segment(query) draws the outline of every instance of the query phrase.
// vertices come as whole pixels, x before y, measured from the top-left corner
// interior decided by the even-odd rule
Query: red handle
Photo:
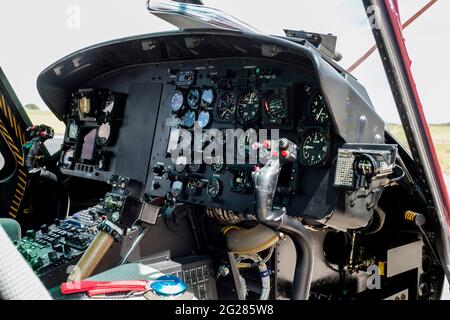
[[[98,290],[114,290],[110,292],[138,291],[142,291],[146,289],[148,284],[146,280],[117,281],[105,282],[107,281],[94,281],[85,280],[81,281],[74,281],[61,284],[60,288],[62,294],[70,294],[90,291],[95,292]]]

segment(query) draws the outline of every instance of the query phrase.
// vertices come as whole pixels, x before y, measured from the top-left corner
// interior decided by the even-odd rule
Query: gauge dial
[[[176,113],[180,112],[182,110],[184,102],[184,97],[182,92],[178,90],[176,90],[173,94],[171,100],[171,107],[173,112]]]
[[[62,162],[63,166],[67,168],[71,167],[72,163],[73,163],[74,151],[73,149],[68,149],[64,154],[62,158]]]
[[[72,139],[76,139],[77,135],[78,135],[79,127],[75,122],[71,122],[68,127],[67,134],[67,138]]]
[[[238,192],[245,192],[248,187],[249,182],[247,173],[244,171],[238,171],[233,177],[231,183],[231,187],[233,191]]]
[[[222,172],[224,170],[225,166],[224,161],[222,156],[218,156],[215,158],[215,162],[211,164],[211,169],[212,167],[213,172],[217,174]]]
[[[171,192],[174,197],[178,197],[182,194],[184,187],[183,183],[180,181],[174,181],[171,186]]]
[[[266,114],[270,121],[270,122],[280,124],[286,121],[288,115],[287,114],[287,110],[284,101],[283,97],[277,94],[272,94],[274,95],[270,96],[264,100],[263,104],[264,110]]]
[[[197,180],[195,179],[190,179],[187,184],[187,189],[190,190],[196,190],[197,188]]]
[[[104,155],[100,155],[98,158],[97,162],[96,167],[98,170],[105,170],[107,165],[107,160],[105,156]]]
[[[204,186],[204,183],[200,180],[192,178],[188,181],[186,188],[186,192],[189,194],[193,195],[197,194],[201,191]]]
[[[354,164],[354,170],[357,175],[361,176],[365,176],[366,178],[370,178],[374,175],[375,171],[376,162],[371,156],[367,155],[360,155],[355,159]]]
[[[197,106],[200,100],[200,93],[199,89],[194,89],[196,88],[189,90],[187,97],[187,103],[190,108],[195,109]]]
[[[226,92],[222,97],[217,108],[217,114],[220,120],[225,121],[230,121],[234,119],[236,108],[236,99],[235,95],[231,92]]]
[[[101,125],[98,130],[97,141],[98,144],[101,145],[106,145],[108,142],[110,138],[111,134],[111,127],[110,123],[106,122]]]
[[[112,113],[113,109],[114,109],[115,99],[114,95],[112,95],[108,97],[105,103],[105,105],[102,111],[106,114],[108,114]]]
[[[258,96],[256,92],[251,92],[243,95],[239,98],[237,109],[237,113],[241,121],[245,123],[249,123],[255,120],[257,117],[260,105],[260,101]]]
[[[243,134],[238,138],[237,149],[239,155],[243,158],[249,157],[250,153],[250,150],[255,142],[257,142],[257,137],[256,130],[255,133],[251,132],[248,134]]]
[[[183,125],[188,128],[190,128],[194,126],[195,118],[196,115],[194,111],[188,111],[184,116],[183,121]]]
[[[87,97],[81,97],[78,101],[78,109],[81,116],[85,116],[85,115],[90,113],[91,111],[91,102],[89,98]]]
[[[183,156],[179,156],[178,158],[177,156],[174,166],[176,171],[178,172],[182,172],[186,169],[187,163],[187,158]]]
[[[198,118],[198,123],[201,128],[205,128],[210,123],[211,119],[210,113],[207,111],[203,111],[199,113]]]
[[[201,107],[207,107],[209,106],[213,103],[214,99],[214,93],[213,89],[204,89],[202,93],[200,103]]]
[[[330,120],[330,115],[328,107],[322,95],[322,94],[319,93],[312,97],[309,107],[309,112],[310,118],[319,124],[328,124]]]
[[[211,178],[208,183],[206,188],[207,190],[207,195],[211,198],[215,198],[219,196],[222,190],[222,188],[220,180],[215,178]]]
[[[321,164],[327,159],[329,152],[329,147],[330,143],[329,139],[327,135],[324,131],[317,129],[312,129],[306,133],[301,146],[301,156],[300,158],[302,163],[307,166],[316,166]]]

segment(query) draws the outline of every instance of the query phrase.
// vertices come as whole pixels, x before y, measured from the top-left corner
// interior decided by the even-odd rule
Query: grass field
[[[450,175],[450,125],[429,125],[441,165],[443,171],[448,175]],[[64,123],[60,121],[49,111],[27,110],[28,115],[34,124],[46,124],[54,128],[56,135],[63,135],[65,131],[65,127]],[[401,126],[396,124],[388,124],[388,129],[398,140],[401,143],[407,147],[406,138]]]
[[[31,120],[33,124],[45,124],[51,127],[55,130],[55,135],[64,135],[65,129],[65,124],[61,121],[60,121],[54,116],[52,112],[48,111],[32,110],[26,110],[27,113]]]
[[[429,125],[431,133],[438,156],[440,162],[441,168],[447,175],[450,175],[450,125]],[[394,124],[388,125],[388,129],[397,139],[403,146],[407,146],[405,133],[400,125]]]

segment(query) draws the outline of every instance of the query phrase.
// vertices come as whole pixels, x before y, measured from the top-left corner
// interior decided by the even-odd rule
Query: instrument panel
[[[127,170],[135,174],[131,178],[144,182],[146,197],[223,208],[242,213],[254,213],[254,191],[250,174],[261,161],[261,154],[255,151],[254,146],[276,138],[287,138],[298,145],[298,161],[284,166],[280,176],[274,206],[286,206],[290,214],[323,218],[335,207],[336,197],[332,192],[334,176],[332,166],[340,139],[335,135],[330,111],[322,95],[313,71],[264,59],[220,59],[213,61],[170,63],[153,66],[136,66],[125,71],[121,70],[89,83],[90,87],[103,89],[81,89],[74,93],[67,114],[67,130],[60,165],[66,174],[83,175],[79,166],[92,167],[91,178],[105,179],[112,174],[127,176]],[[183,154],[172,156],[178,146],[183,146]],[[211,151],[212,141],[216,147]]]
[[[123,116],[124,105],[126,100],[126,95],[108,90],[81,89],[73,93],[70,103],[67,118],[67,127],[64,140],[63,151],[60,161],[60,165],[63,169],[72,170],[78,170],[91,174],[96,170],[103,171],[108,170],[108,166],[112,156],[106,148],[115,144],[116,140]]]

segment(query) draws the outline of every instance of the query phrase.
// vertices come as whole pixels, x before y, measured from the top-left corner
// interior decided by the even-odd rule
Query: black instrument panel
[[[94,166],[93,173],[88,177],[105,180],[111,174],[130,176],[145,183],[147,196],[226,209],[244,213],[254,212],[254,196],[251,173],[256,164],[248,162],[255,141],[250,137],[236,135],[233,139],[233,162],[229,158],[226,132],[230,130],[255,131],[259,134],[262,129],[267,131],[267,138],[271,138],[272,130],[277,129],[280,138],[285,137],[299,145],[298,162],[284,166],[280,177],[274,206],[287,206],[289,214],[309,216],[319,219],[331,212],[335,205],[335,195],[328,190],[333,187],[332,161],[335,157],[336,141],[330,114],[316,82],[314,72],[267,60],[222,59],[215,61],[169,63],[156,66],[137,66],[125,71],[121,70],[89,83],[89,87],[109,89],[93,91],[108,92],[122,101],[122,112],[116,117],[100,117],[101,110],[105,109],[107,97],[100,107],[92,107],[95,102],[91,101],[91,111],[78,90],[74,95],[78,112],[68,112],[68,128],[66,134],[65,151],[61,158],[61,165],[66,174],[83,175],[77,164]],[[198,159],[197,155],[208,148],[212,140],[204,134],[213,130],[223,133],[223,153]],[[170,150],[181,143],[180,132],[188,133],[191,144],[188,154],[172,159]],[[102,168],[98,166],[98,154],[107,154],[106,166]],[[200,145],[192,143],[199,131],[202,136]],[[70,158],[74,163],[71,168],[65,166]],[[244,164],[238,161],[239,156],[244,159]],[[76,141],[72,149],[70,139]]]
[[[114,145],[120,128],[123,117],[124,106],[126,99],[126,95],[108,90],[80,89],[73,93],[69,105],[69,109],[66,117],[67,123],[67,127],[64,140],[63,151],[60,160],[60,165],[62,169],[69,170],[78,170],[89,174],[93,174],[94,170],[103,171],[108,170],[109,162],[111,157],[107,147]]]

